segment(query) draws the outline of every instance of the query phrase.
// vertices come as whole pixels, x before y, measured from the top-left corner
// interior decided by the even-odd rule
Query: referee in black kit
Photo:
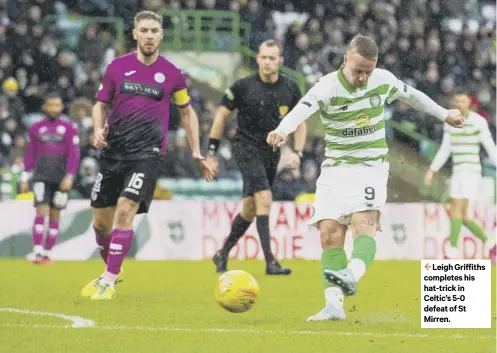
[[[245,233],[255,217],[256,224],[266,262],[266,275],[290,275],[291,269],[281,266],[276,260],[271,250],[269,217],[272,199],[271,187],[275,178],[280,155],[279,149],[275,151],[266,142],[267,134],[278,127],[280,120],[301,100],[301,93],[297,84],[294,80],[279,73],[279,68],[283,61],[281,48],[273,39],[261,43],[257,57],[258,73],[237,81],[225,92],[211,128],[207,163],[216,174],[218,170],[216,154],[224,128],[225,121],[234,109],[238,109],[237,122],[238,128],[232,148],[234,156],[243,177],[243,203],[241,212],[235,217],[229,236],[222,249],[217,252],[213,259],[218,273],[227,271],[228,253]],[[294,153],[290,161],[290,167],[299,168],[306,137],[306,126],[304,121],[294,133]]]

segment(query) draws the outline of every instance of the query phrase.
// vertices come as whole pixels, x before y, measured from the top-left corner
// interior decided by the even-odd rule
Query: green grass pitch
[[[320,310],[324,303],[320,274],[320,263],[311,261],[285,261],[295,272],[289,277],[268,277],[264,275],[264,263],[256,261],[230,262],[230,269],[243,269],[253,274],[261,286],[261,297],[252,310],[243,314],[232,314],[220,308],[214,300],[213,289],[216,277],[212,262],[139,262],[127,259],[125,263],[125,281],[117,286],[117,298],[108,302],[96,302],[78,297],[80,289],[103,270],[102,262],[94,260],[83,262],[59,262],[51,266],[37,266],[23,260],[0,259],[0,352],[96,353],[100,352],[181,353],[210,352],[243,353],[249,352],[268,353],[312,352],[423,353],[488,353],[496,351],[495,318],[495,289],[492,294],[492,329],[420,329],[420,261],[376,261],[360,283],[357,297],[346,298],[347,322],[306,323],[304,319]],[[91,319],[97,326],[90,328],[73,328],[68,318],[5,311],[5,308],[54,313]],[[492,269],[495,280],[495,265]]]

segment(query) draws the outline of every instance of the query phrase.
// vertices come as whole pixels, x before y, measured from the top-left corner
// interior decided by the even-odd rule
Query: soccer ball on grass
[[[242,270],[232,270],[223,274],[217,279],[215,289],[215,297],[218,304],[229,312],[236,313],[242,313],[251,309],[260,295],[260,289],[258,283],[252,275]]]

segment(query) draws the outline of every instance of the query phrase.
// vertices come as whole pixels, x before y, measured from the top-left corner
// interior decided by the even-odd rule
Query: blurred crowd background
[[[82,197],[88,197],[97,172],[98,152],[90,146],[92,131],[91,110],[95,93],[107,64],[115,57],[134,48],[129,35],[135,13],[143,9],[180,8],[239,12],[241,20],[251,24],[250,46],[254,51],[263,40],[274,38],[283,45],[285,65],[302,73],[310,86],[328,72],[336,70],[341,63],[346,45],[357,32],[376,38],[381,52],[379,66],[388,69],[406,82],[423,91],[442,105],[449,106],[451,93],[458,85],[470,88],[473,93],[473,109],[487,119],[495,140],[496,80],[495,2],[472,0],[303,0],[299,1],[253,0],[73,0],[66,1],[42,0],[0,0],[0,168],[4,182],[22,170],[27,127],[41,117],[42,98],[47,91],[58,91],[66,104],[65,116],[78,124],[81,136],[81,166],[75,189]],[[319,138],[311,137],[300,171],[286,170],[284,150],[279,176],[273,190],[275,200],[293,200],[300,192],[313,192],[325,146]],[[201,177],[192,160],[185,134],[179,124],[177,114],[173,109],[168,153],[160,169],[163,177],[171,179]],[[426,118],[405,105],[398,103],[389,107],[388,118],[410,125],[410,129],[440,142],[443,127],[433,119]],[[205,152],[210,127],[218,102],[207,100],[199,87],[191,86],[190,91],[194,107],[200,116],[201,140]],[[219,154],[221,167],[220,178],[240,182],[240,177],[230,146],[236,127],[233,121],[228,124]],[[70,39],[66,34],[76,20],[82,21],[88,16],[112,16],[124,18],[126,38],[124,47],[119,45],[115,31],[111,26],[88,22]],[[406,135],[389,130],[389,137],[402,141],[414,151],[420,151],[419,143]],[[4,197],[10,193],[3,190]]]

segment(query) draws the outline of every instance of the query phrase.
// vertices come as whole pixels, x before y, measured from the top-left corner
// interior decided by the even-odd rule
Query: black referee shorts
[[[277,167],[280,157],[279,149],[274,152],[271,147],[266,145],[259,147],[251,143],[239,141],[235,141],[232,147],[232,151],[239,169],[242,175],[243,181],[243,197],[252,196],[257,192],[265,190],[270,190],[276,176]]]

